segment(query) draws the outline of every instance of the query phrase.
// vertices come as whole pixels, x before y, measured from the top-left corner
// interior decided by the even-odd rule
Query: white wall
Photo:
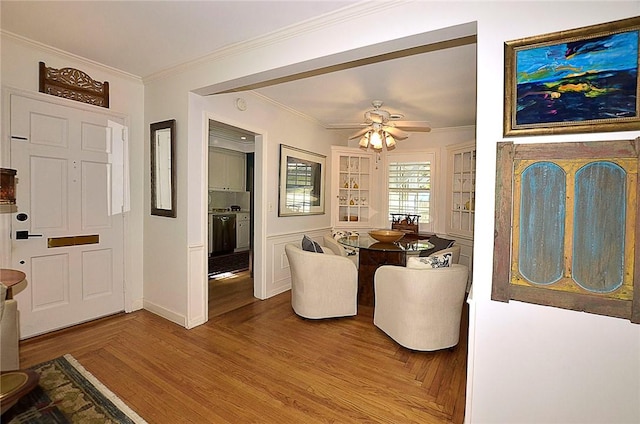
[[[478,65],[476,230],[474,252],[474,302],[471,307],[468,401],[468,422],[489,423],[624,423],[640,422],[640,327],[624,320],[515,302],[504,304],[490,301],[492,262],[496,142],[502,141],[503,43],[510,40],[634,16],[640,13],[640,2],[578,2],[486,4],[478,15]],[[640,134],[640,132],[534,137],[514,141],[546,142],[633,139]]]
[[[130,168],[130,189],[131,209],[125,216],[125,307],[128,312],[142,307],[143,281],[142,255],[143,249],[142,215],[143,187],[143,102],[144,90],[142,81],[138,78],[62,52],[52,50],[46,46],[3,33],[1,39],[1,83],[3,91],[2,126],[2,139],[0,143],[0,164],[7,167],[10,163],[10,141],[8,135],[8,126],[9,109],[7,104],[8,94],[11,90],[18,90],[48,99],[53,97],[43,94],[38,94],[39,74],[38,62],[43,61],[48,66],[56,68],[71,67],[82,70],[96,80],[110,82],[110,104],[109,111],[125,115],[129,123],[128,133]],[[10,242],[9,238],[11,213],[2,216],[2,233],[0,237],[2,245],[3,261],[9,261]],[[68,101],[70,105],[80,105],[76,102]],[[66,101],[56,97],[56,101]]]
[[[174,219],[147,216],[145,223],[145,307],[181,325],[192,327],[206,321],[206,248],[207,178],[208,120],[212,119],[260,134],[256,141],[255,152],[256,167],[254,225],[256,235],[254,273],[256,284],[260,287],[253,293],[261,299],[283,291],[272,272],[273,252],[267,249],[267,239],[271,236],[303,232],[309,229],[327,228],[331,225],[328,210],[324,215],[278,218],[279,146],[285,144],[327,156],[327,184],[330,171],[330,145],[340,143],[337,138],[333,139],[318,124],[278,107],[261,97],[246,92],[241,95],[247,100],[247,111],[239,111],[235,106],[236,93],[203,97],[193,94],[188,94],[188,115],[184,118],[184,112],[177,105],[172,112],[164,109],[180,104],[180,100],[192,87],[190,79],[177,78],[169,82],[164,80],[150,83],[146,88],[147,98],[146,105],[147,123],[173,118],[177,119],[178,216]]]
[[[639,15],[639,1],[615,2],[420,2],[377,2],[359,14],[313,27],[307,32],[285,37],[274,37],[267,43],[217,57],[179,75],[153,81],[148,87],[152,96],[174,105],[173,115],[185,119],[185,91],[372,44],[476,21],[478,36],[477,174],[476,228],[474,252],[474,295],[471,307],[469,373],[467,418],[468,422],[489,423],[551,422],[602,423],[640,422],[640,362],[638,356],[640,341],[640,326],[622,320],[514,302],[503,304],[490,301],[492,267],[495,167],[495,144],[502,140],[503,48],[504,41]],[[536,137],[536,142],[632,139],[640,134],[635,132],[623,133]],[[156,107],[149,105],[146,123],[163,118]],[[269,166],[276,166],[273,147],[268,146]],[[183,236],[177,236],[177,249],[186,250]],[[181,188],[186,187],[185,174],[181,174]],[[273,121],[274,127],[283,127],[285,122]],[[158,281],[162,287],[176,282]],[[313,227],[312,222],[306,222],[299,227]],[[184,158],[179,163],[182,168],[186,163]],[[274,223],[274,233],[281,225]],[[274,195],[272,187],[266,195]]]

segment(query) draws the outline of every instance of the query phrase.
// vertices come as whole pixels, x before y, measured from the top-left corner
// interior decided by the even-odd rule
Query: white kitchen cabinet
[[[375,159],[373,153],[365,152],[360,149],[332,147],[332,182],[331,186],[332,202],[332,227],[346,229],[371,227],[372,206],[375,194],[373,190],[373,167]]]
[[[246,154],[242,152],[217,148],[209,148],[209,163],[208,172],[209,190],[238,191],[245,191],[246,171]]]
[[[236,247],[235,251],[240,251],[249,249],[250,245],[250,213],[236,213]]]

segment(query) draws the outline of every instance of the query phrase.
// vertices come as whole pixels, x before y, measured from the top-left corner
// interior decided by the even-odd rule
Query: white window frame
[[[389,163],[403,163],[430,162],[431,183],[429,207],[429,216],[424,219],[422,213],[419,222],[419,232],[434,232],[435,224],[435,213],[437,205],[436,201],[437,199],[438,169],[437,154],[433,151],[407,151],[403,152],[387,152],[385,159],[384,172],[384,176],[385,194],[383,202],[385,221],[388,221],[387,228],[391,228],[391,222],[389,216]]]

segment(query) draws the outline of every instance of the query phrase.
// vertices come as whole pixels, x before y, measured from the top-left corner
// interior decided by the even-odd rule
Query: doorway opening
[[[254,191],[254,175],[255,133],[217,121],[210,119],[208,133],[208,224],[207,229],[208,251],[208,304],[209,318],[214,317],[259,300],[254,297],[253,254]]]

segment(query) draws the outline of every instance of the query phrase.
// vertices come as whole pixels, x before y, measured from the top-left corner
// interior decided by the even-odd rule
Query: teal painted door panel
[[[522,173],[521,186],[520,226],[519,243],[519,271],[522,276],[532,283],[546,285],[551,284],[562,278],[564,266],[564,239],[565,227],[564,220],[566,212],[565,200],[566,194],[566,174],[562,168],[551,162],[537,162],[527,167]]]
[[[592,292],[601,293],[611,292],[623,285],[624,269],[624,255],[626,200],[626,172],[619,165],[605,161],[587,164],[576,172],[575,179],[573,257],[572,271],[574,280],[584,289]]]

